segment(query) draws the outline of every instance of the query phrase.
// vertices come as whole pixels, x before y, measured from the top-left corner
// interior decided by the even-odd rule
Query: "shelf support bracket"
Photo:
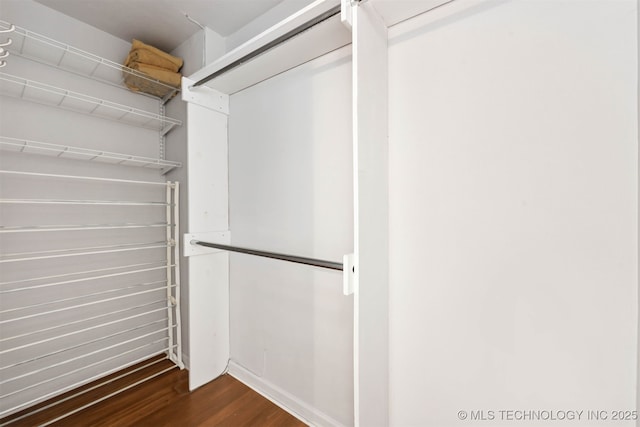
[[[206,232],[186,233],[183,237],[183,253],[185,257],[210,254],[221,252],[225,252],[223,250],[196,245],[189,243],[193,240],[198,240],[215,242],[221,244],[230,245],[230,231],[226,231]]]
[[[352,29],[352,0],[341,0],[341,20],[342,24],[350,30]]]
[[[195,81],[184,77],[182,79],[182,100],[186,102],[193,103],[214,111],[228,115],[229,113],[229,96],[206,86],[193,87]]]
[[[354,294],[355,277],[356,273],[355,260],[355,254],[345,254],[343,257],[343,294],[346,296]]]
[[[367,0],[341,0],[341,21],[345,27],[346,27],[350,30],[352,29],[353,17],[353,8],[359,6],[357,5]]]

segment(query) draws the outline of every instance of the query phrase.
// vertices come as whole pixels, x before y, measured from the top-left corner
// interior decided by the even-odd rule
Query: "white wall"
[[[229,133],[230,226],[233,245],[330,260],[341,261],[344,254],[352,252],[353,220],[351,121],[351,60],[349,47],[308,63],[233,95],[230,100]],[[231,370],[257,389],[269,391],[270,396],[286,400],[287,406],[318,425],[353,425],[352,297],[342,296],[342,275],[338,272],[232,253],[230,268],[231,359],[237,369]]]
[[[503,421],[498,410],[636,410],[638,277],[637,226],[638,218],[637,1],[470,1],[460,0],[390,29],[390,39],[390,361],[391,426],[546,425],[577,425],[575,421]],[[494,411],[494,421],[459,420],[458,411]],[[579,425],[603,425],[603,421],[586,421],[586,411]],[[635,425],[632,421],[615,425]]]

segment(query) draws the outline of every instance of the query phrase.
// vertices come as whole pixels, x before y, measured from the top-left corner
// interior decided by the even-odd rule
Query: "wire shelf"
[[[175,168],[183,166],[180,162],[172,161],[98,150],[75,147],[57,144],[33,141],[8,137],[0,136],[0,150],[18,152],[27,154],[44,155],[56,157],[106,163],[155,169],[159,169],[164,174]]]
[[[183,124],[180,120],[121,104],[64,89],[0,72],[0,93],[5,95],[76,112],[153,130],[159,131],[161,135],[165,135],[176,126]]]
[[[12,54],[52,66],[57,68],[128,90],[124,85],[124,76],[129,75],[145,80],[150,85],[158,88],[158,92],[167,94],[162,97],[142,93],[142,94],[165,102],[177,94],[181,89],[166,84],[150,77],[145,74],[129,68],[115,62],[87,52],[15,25],[15,30],[11,33],[12,43],[5,49]],[[11,27],[10,23],[0,20],[0,29],[7,29]]]

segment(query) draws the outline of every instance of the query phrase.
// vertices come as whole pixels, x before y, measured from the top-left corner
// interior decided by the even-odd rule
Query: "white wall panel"
[[[342,259],[343,254],[352,252],[352,226],[351,79],[350,49],[341,49],[233,95],[230,101],[229,134],[230,213],[232,245],[338,261]],[[342,296],[342,275],[338,272],[244,255],[231,254],[231,357],[233,362],[254,374],[254,386],[259,389],[278,389],[294,397],[293,409],[303,413],[317,425],[349,425],[353,424],[352,315],[352,298]]]
[[[458,418],[458,411],[494,410],[492,425],[516,425],[501,418],[500,409],[543,410],[635,410],[636,400],[638,285],[638,218],[637,1],[457,1],[393,28],[390,34],[390,372],[391,426],[469,426],[480,422]],[[517,425],[551,425],[547,422],[519,421]],[[579,425],[604,425],[584,418]],[[552,425],[573,425],[577,423],[556,421]]]
[[[354,249],[355,257],[354,316],[355,425],[364,427],[387,426],[389,417],[388,368],[389,337],[388,330],[389,261],[388,242],[389,207],[388,196],[388,122],[387,118],[388,68],[387,27],[372,5],[364,2],[353,7],[353,50],[354,62],[353,85],[353,126],[355,217]]]
[[[167,179],[181,182],[180,203],[180,216],[181,220],[180,229],[184,231],[190,230],[188,220],[188,175],[188,159],[187,126],[183,126],[173,130],[167,135],[165,147],[167,158],[182,162],[184,167],[175,169],[167,175]],[[184,75],[188,75],[203,66],[202,50],[203,32],[199,31],[170,53],[184,59],[184,65],[180,72]],[[189,357],[189,278],[187,265],[188,261],[187,257],[181,256],[183,266],[181,270],[182,296],[182,308],[183,326],[182,330],[183,344],[183,356],[188,367]],[[166,115],[180,120],[184,123],[188,122],[187,103],[182,101],[181,97],[177,96],[166,104]],[[210,61],[217,57],[224,49],[224,40],[214,32],[207,29],[206,33],[207,37],[206,43],[207,55]],[[179,253],[183,254],[182,246]]]
[[[189,385],[192,390],[212,380],[225,370],[229,357],[229,268],[228,253],[221,253],[194,256],[189,259],[189,362],[190,370]],[[194,104],[187,104],[187,114],[189,121],[187,129],[188,149],[188,176],[189,186],[188,191],[189,209],[188,216],[189,232],[228,231],[227,116]]]

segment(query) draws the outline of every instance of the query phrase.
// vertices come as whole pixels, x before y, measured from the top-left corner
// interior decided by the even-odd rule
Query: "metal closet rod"
[[[341,5],[338,5],[310,20],[259,48],[245,55],[222,68],[195,82],[191,87],[197,87],[243,64],[273,48],[306,31],[312,27],[340,13],[341,9]]]
[[[343,271],[343,263],[317,259],[284,254],[264,251],[246,248],[206,242],[196,240],[192,240],[189,242],[193,245],[197,245],[234,252],[281,260],[308,265],[329,269]]]

